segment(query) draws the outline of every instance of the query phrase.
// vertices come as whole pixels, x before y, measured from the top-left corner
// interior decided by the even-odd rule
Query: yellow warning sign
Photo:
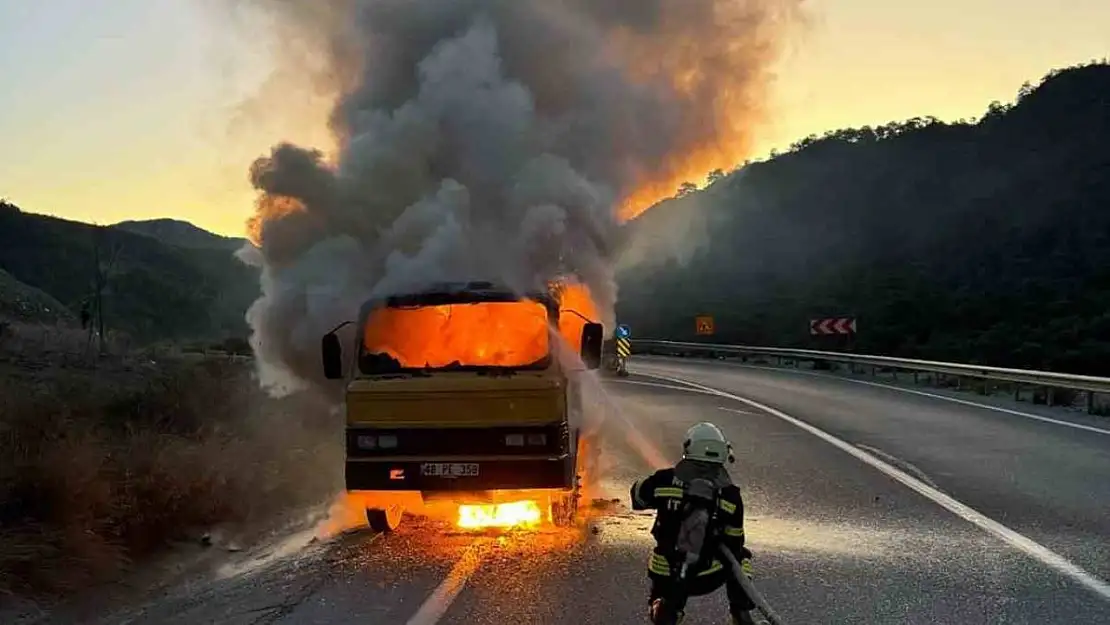
[[[618,355],[623,358],[628,358],[631,353],[631,347],[630,340],[626,338],[617,338],[616,345]]]
[[[712,316],[704,315],[696,316],[696,333],[699,335],[710,335],[714,334],[714,321]]]

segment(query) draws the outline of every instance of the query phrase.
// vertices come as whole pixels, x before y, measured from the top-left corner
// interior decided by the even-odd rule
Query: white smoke
[[[267,12],[287,38],[297,34],[297,51],[308,45],[324,60],[319,74],[339,92],[331,123],[339,147],[336,162],[326,162],[321,152],[282,143],[252,165],[251,182],[259,192],[258,211],[251,224],[256,244],[241,251],[242,260],[262,268],[262,296],[247,312],[263,384],[280,394],[319,381],[319,338],[341,321],[352,319],[365,299],[447,280],[491,280],[520,289],[534,288],[559,275],[575,275],[588,286],[608,325],[617,296],[612,267],[620,201],[654,176],[671,173],[676,155],[725,139],[740,141],[735,120],[758,108],[778,29],[801,0],[250,0],[250,7]]]

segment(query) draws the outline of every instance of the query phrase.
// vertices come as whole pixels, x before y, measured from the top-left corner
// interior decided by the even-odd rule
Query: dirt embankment
[[[90,356],[84,339],[66,340],[66,329],[23,328],[8,324],[0,344],[0,598],[51,596],[116,578],[180,540],[195,540],[215,526],[248,532],[280,523],[285,515],[327,500],[341,482],[341,424],[316,397],[296,396],[278,401],[267,397],[252,378],[251,362],[223,357],[137,353]]]

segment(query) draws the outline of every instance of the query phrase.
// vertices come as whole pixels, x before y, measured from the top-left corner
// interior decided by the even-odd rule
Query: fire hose
[[[766,600],[757,590],[751,580],[743,571],[741,566],[729,549],[721,545],[720,550],[724,557],[729,563],[733,573],[748,596],[756,606],[757,610],[773,625],[784,625],[784,621],[774,611]]]

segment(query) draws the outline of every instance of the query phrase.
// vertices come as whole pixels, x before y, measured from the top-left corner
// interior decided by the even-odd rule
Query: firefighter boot
[[[750,611],[745,611],[739,616],[735,615],[731,615],[729,622],[732,625],[755,625],[756,623],[752,616]]]
[[[658,598],[652,601],[649,611],[649,615],[652,625],[680,625],[684,619],[684,612],[680,611],[676,613],[662,598]]]

